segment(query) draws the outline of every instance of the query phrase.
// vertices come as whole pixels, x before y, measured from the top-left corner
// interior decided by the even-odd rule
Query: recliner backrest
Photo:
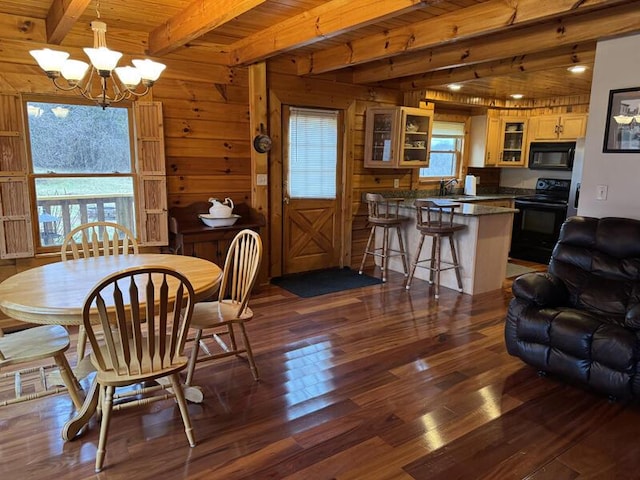
[[[613,323],[622,323],[627,310],[640,302],[640,220],[613,217],[599,218],[575,216],[568,219],[563,225],[549,264],[549,272],[562,280],[569,291],[571,306],[601,315]]]

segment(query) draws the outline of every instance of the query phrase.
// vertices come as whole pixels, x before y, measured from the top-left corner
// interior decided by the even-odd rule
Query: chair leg
[[[449,236],[449,240],[452,257],[455,272],[458,285],[459,292],[463,291],[461,276],[460,271],[460,266],[458,260],[454,241],[453,236]]]
[[[411,268],[405,287],[408,291],[410,289],[411,283],[414,276],[417,265],[425,238],[425,236],[421,234],[420,237],[419,244],[418,244],[414,259],[411,264]]]
[[[59,353],[54,356],[54,360],[59,369],[61,377],[77,410],[82,408],[83,403],[78,390],[79,385],[72,372],[64,353]]]
[[[247,355],[247,357],[250,367],[252,373],[255,381],[259,381],[259,375],[258,370],[256,365],[251,347],[244,323],[240,323],[240,327],[243,338],[244,345]]]
[[[389,237],[389,229],[385,227],[383,235],[382,256],[382,283],[386,282],[387,265],[388,261]]]
[[[399,249],[402,261],[404,272],[405,277],[409,276],[408,275],[408,261],[401,233],[401,231],[400,227],[396,227],[396,229],[399,245]]]
[[[106,452],[106,445],[110,420],[112,411],[113,401],[113,396],[115,387],[111,386],[106,386],[104,396],[102,408],[102,416],[98,448],[96,454],[95,472],[101,472]]]
[[[196,443],[195,442],[192,425],[190,419],[187,405],[182,385],[180,383],[178,374],[176,373],[169,376],[181,414],[187,438],[191,447],[195,447]]]
[[[196,365],[200,342],[202,335],[202,330],[198,329],[194,340],[194,345],[192,349],[187,368],[187,377],[185,383],[186,386],[191,386],[191,384]]]
[[[437,236],[433,236],[432,238],[431,253],[429,267],[430,272],[429,275],[429,284],[433,284],[434,282],[435,267],[437,239],[439,238]]]
[[[435,279],[435,283],[434,288],[435,286],[434,295],[435,299],[439,299],[439,290],[441,267],[441,238],[438,234],[433,240],[437,242],[436,245],[436,252]]]
[[[232,322],[227,325],[227,332],[231,346],[231,350],[236,351],[238,350],[236,338],[235,333]]]
[[[362,274],[364,269],[365,264],[367,255],[370,251],[370,246],[375,233],[375,226],[376,225],[372,226],[363,257],[359,271],[359,274]]]
[[[84,326],[80,325],[78,330],[77,347],[77,359],[78,363],[83,359],[85,355],[87,336]]]

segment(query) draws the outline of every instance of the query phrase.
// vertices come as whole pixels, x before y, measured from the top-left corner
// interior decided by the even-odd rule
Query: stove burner
[[[539,178],[536,184],[536,193],[533,195],[528,195],[517,197],[515,198],[516,202],[521,201],[558,205],[567,205],[569,196],[570,186],[570,180],[560,179]]]

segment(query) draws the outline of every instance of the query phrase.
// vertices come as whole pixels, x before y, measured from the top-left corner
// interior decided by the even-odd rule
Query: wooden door
[[[283,202],[283,274],[287,274],[339,266],[343,222],[341,216],[342,180],[341,176],[342,140],[341,128],[343,124],[341,112],[334,110],[288,107],[284,109]]]

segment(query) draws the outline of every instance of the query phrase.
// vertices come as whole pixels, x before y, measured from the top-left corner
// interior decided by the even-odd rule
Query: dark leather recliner
[[[640,396],[640,220],[612,218],[571,217],[563,224],[558,242],[554,248],[547,273],[529,273],[516,278],[512,287],[514,297],[508,307],[505,331],[505,339],[508,352],[544,372],[548,372],[585,385],[619,399],[632,399]]]

